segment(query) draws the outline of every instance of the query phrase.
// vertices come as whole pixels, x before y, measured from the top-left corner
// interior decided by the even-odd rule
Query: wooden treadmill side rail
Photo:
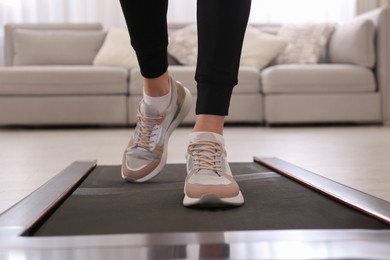
[[[65,199],[69,196],[97,165],[97,161],[75,161],[59,173],[28,196],[0,215],[0,235],[3,233],[17,235],[29,235],[34,228],[41,223],[59,207]]]
[[[316,174],[277,158],[269,158],[254,156],[254,161],[258,163],[274,170],[279,173],[304,185],[338,201],[348,206],[372,216],[390,225],[390,202],[381,199],[357,190]]]

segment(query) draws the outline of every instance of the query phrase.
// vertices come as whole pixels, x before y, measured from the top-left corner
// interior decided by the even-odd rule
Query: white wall
[[[168,22],[195,22],[196,20],[196,0],[169,0],[168,14],[167,16]]]
[[[341,23],[351,19],[355,14],[355,0],[296,0],[292,1],[284,0],[274,0],[270,1],[264,0],[252,0],[252,5],[250,18],[250,22],[261,23],[280,23],[303,22],[334,22]]]
[[[273,23],[296,22],[344,22],[352,18],[355,14],[355,4],[356,0],[274,0],[252,0],[252,4],[250,18],[250,22],[255,23]],[[196,22],[196,0],[169,0],[170,4],[168,14],[168,21],[187,22]],[[366,0],[370,2],[374,0]]]

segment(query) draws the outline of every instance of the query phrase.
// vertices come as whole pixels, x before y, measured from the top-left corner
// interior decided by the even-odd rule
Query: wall
[[[389,6],[390,2],[390,0],[356,0],[356,14],[361,14],[368,11],[378,8],[378,7]]]

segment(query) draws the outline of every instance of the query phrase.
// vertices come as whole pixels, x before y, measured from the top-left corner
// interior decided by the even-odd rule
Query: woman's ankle
[[[160,76],[156,78],[148,79],[150,78],[144,78],[144,93],[149,96],[154,97],[158,97],[166,95],[169,93],[170,86],[169,81],[169,74],[167,70],[165,73]]]
[[[223,135],[224,121],[225,117],[224,116],[214,115],[198,115],[196,121],[193,131],[196,132],[211,132]]]

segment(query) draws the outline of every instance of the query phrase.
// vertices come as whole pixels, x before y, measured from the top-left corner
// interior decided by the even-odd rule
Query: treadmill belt
[[[160,175],[149,182],[139,184],[129,183],[122,180],[120,172],[120,166],[97,166],[83,182],[73,193],[42,225],[33,236],[48,236],[137,233],[225,231],[294,229],[388,229],[389,225],[332,199],[256,163],[231,163],[230,166],[245,199],[245,203],[242,207],[223,209],[203,209],[187,208],[182,206],[184,181],[186,174],[185,164],[167,164]]]

